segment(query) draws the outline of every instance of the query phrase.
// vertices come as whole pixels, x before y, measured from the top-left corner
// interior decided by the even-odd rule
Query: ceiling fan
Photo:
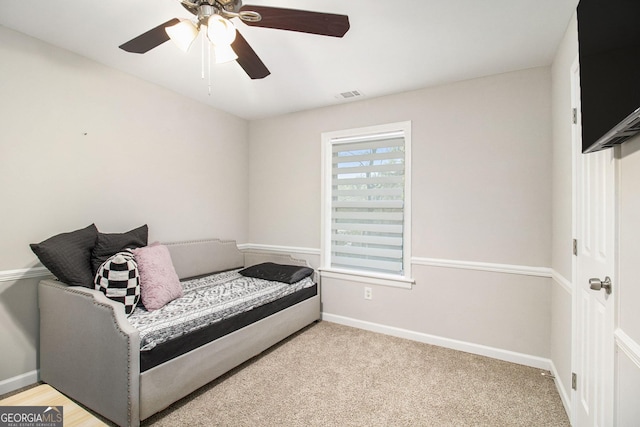
[[[195,21],[174,18],[144,33],[118,47],[128,52],[143,54],[172,38],[183,50],[187,49],[200,32],[206,26],[208,38],[215,48],[226,56],[231,55],[230,59],[235,59],[251,79],[260,79],[270,75],[269,70],[244,38],[228,19],[238,18],[247,25],[336,37],[343,37],[350,27],[348,16],[342,15],[264,6],[243,6],[241,0],[178,0],[185,8],[196,17]],[[228,51],[229,45],[233,52]]]

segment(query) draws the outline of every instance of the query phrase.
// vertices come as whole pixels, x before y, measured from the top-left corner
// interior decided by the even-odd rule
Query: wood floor
[[[84,409],[61,393],[47,384],[43,384],[1,400],[0,401],[0,406],[63,406],[63,423],[64,427],[90,427],[107,426],[107,424],[96,418]]]

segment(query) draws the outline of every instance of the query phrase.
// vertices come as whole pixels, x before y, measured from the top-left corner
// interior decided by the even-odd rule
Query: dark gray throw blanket
[[[270,262],[266,262],[249,267],[239,271],[240,274],[247,277],[252,277],[272,281],[277,281],[290,284],[297,282],[309,276],[313,273],[313,268],[291,265],[278,264]]]

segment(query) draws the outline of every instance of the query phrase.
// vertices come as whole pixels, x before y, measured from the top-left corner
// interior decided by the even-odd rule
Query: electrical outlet
[[[368,287],[365,287],[364,290],[364,299],[369,300],[373,299],[372,298],[372,288]]]

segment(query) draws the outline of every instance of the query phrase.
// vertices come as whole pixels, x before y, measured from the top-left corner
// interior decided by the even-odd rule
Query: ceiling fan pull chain
[[[211,59],[212,55],[211,51],[211,47],[210,43],[207,44],[208,54],[208,95],[211,96],[211,90],[212,86],[211,81],[212,83],[211,74]]]
[[[201,78],[204,79],[205,77],[205,68],[204,64],[205,60],[205,47],[206,41],[205,37],[206,31],[201,30],[200,32],[201,40]]]

